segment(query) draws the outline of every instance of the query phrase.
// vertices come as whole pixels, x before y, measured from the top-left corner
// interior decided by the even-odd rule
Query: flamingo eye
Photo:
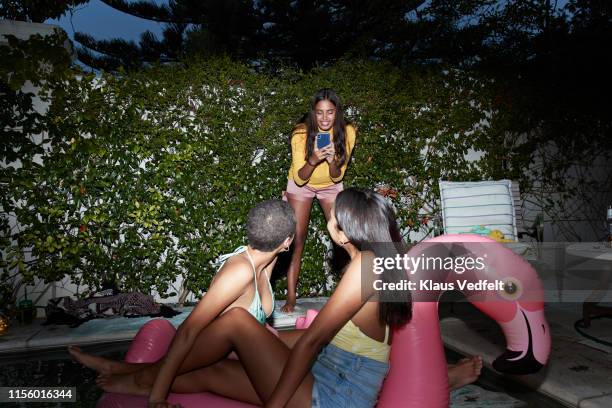
[[[517,279],[512,277],[508,277],[503,280],[503,289],[499,291],[500,296],[506,299],[511,300],[515,300],[521,297],[523,289],[521,282]]]

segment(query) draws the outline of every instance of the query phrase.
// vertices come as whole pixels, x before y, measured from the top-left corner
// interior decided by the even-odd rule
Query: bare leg
[[[284,330],[278,332],[278,337],[289,349],[293,349],[293,347],[297,342],[302,335],[307,331],[305,330],[300,330],[297,329],[293,330]]]
[[[289,348],[280,340],[256,321],[248,312],[241,308],[233,308],[215,320],[200,333],[194,346],[179,369],[179,374],[199,375],[194,370],[205,367],[200,374],[204,377],[213,372],[216,378],[205,381],[202,386],[195,384],[188,385],[188,381],[180,375],[174,383],[178,390],[185,390],[188,386],[190,390],[209,391],[224,395],[228,384],[233,384],[237,381],[243,381],[244,377],[237,373],[236,365],[226,360],[220,361],[234,348],[240,359],[240,363],[253,386],[260,400],[264,401],[269,398],[279,379],[290,352]],[[137,373],[99,377],[98,384],[106,391],[133,394],[147,395],[153,382],[146,378],[137,379]],[[308,374],[290,401],[289,406],[309,407],[313,382],[312,375]],[[249,389],[240,389],[236,386],[229,397],[252,403],[253,396]],[[198,346],[204,339],[206,347]],[[152,371],[147,369],[142,372]]]
[[[333,252],[331,263],[332,268],[335,272],[339,272],[343,270],[348,264],[350,260],[347,252],[343,248],[332,241],[332,254]],[[332,207],[335,199],[329,200],[319,200],[319,204],[324,214],[326,221],[328,221],[330,217]]]
[[[214,392],[225,397],[257,405],[262,404],[240,361],[225,359],[215,364],[178,375],[171,386],[171,392],[176,393]],[[138,381],[135,375],[127,373],[120,373],[115,375],[102,374],[96,380],[97,385],[106,391],[115,393],[148,396],[151,391],[152,383],[145,384]]]
[[[157,363],[132,363],[121,361],[117,361],[83,352],[78,346],[69,346],[68,350],[72,357],[81,364],[102,374],[120,374],[133,373],[142,370],[147,367]],[[271,302],[269,291],[262,294],[262,302]],[[276,258],[265,268],[269,271],[273,269],[277,259]],[[290,348],[296,342],[293,341],[290,346]],[[270,274],[271,272],[266,272]]]
[[[449,388],[453,390],[476,381],[476,380],[480,374],[483,364],[481,356],[473,356],[471,357],[460,360],[457,364],[448,366]]]
[[[248,376],[243,366],[239,361],[226,359],[212,366],[207,367],[189,372],[176,378],[172,386],[172,392],[178,393],[211,392],[233,399],[260,406],[262,403]]]
[[[293,244],[293,251],[291,255],[291,260],[287,272],[287,301],[280,311],[287,312],[293,312],[296,300],[297,278],[298,279],[301,266],[301,259],[307,234],[311,208],[312,204],[312,199],[308,198],[305,199],[296,197],[292,194],[287,194],[287,199],[294,211],[296,218],[296,232]]]
[[[144,378],[155,378],[160,366],[160,362],[152,363],[132,363],[121,361],[112,360],[107,358],[97,356],[83,352],[79,347],[73,346],[68,347],[69,352],[79,363],[104,375],[136,373],[143,370],[143,373],[137,375],[142,382],[147,382]],[[305,331],[306,330],[285,330],[277,332],[280,339],[290,350]],[[198,343],[199,347],[206,348],[206,337],[199,337]]]
[[[117,361],[83,352],[79,347],[69,345],[68,350],[72,357],[81,364],[102,374],[129,373],[138,371],[155,363],[129,363],[121,361]]]
[[[324,214],[326,222],[330,219],[331,209],[335,200],[318,200],[320,206]]]

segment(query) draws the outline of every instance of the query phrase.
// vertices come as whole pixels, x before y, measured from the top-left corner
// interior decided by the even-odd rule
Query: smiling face
[[[320,130],[324,131],[328,131],[332,128],[335,121],[336,113],[336,107],[331,101],[327,100],[320,100],[315,106],[315,111],[316,121],[318,126]]]

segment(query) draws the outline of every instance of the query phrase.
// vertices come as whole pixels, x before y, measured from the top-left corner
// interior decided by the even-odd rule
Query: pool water
[[[95,384],[96,373],[92,370],[85,368],[72,360],[65,348],[36,351],[0,356],[0,386],[26,386],[31,387],[56,386],[77,387],[77,403],[20,403],[0,404],[3,407],[26,407],[30,406],[39,407],[94,407],[102,392]],[[476,385],[491,391],[503,392],[525,402],[527,408],[559,408],[563,405],[528,388],[505,378],[490,370],[484,369]],[[84,351],[114,359],[122,359],[130,342],[118,342],[82,347]],[[454,362],[463,356],[447,349],[447,361]]]
[[[73,361],[65,348],[57,349],[34,350],[21,353],[12,353],[8,355],[0,355],[0,386],[5,387],[17,386],[38,387],[76,387],[77,396],[76,402],[68,403],[0,403],[1,407],[60,407],[64,406],[73,408],[82,407],[94,407],[102,392],[95,384],[96,373],[92,370],[88,369]],[[96,345],[82,348],[83,350],[110,358],[117,359],[122,359],[130,342],[121,342]]]

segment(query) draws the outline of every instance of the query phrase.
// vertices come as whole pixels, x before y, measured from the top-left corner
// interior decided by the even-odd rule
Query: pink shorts
[[[320,201],[324,201],[333,202],[335,199],[337,194],[343,191],[343,183],[341,182],[332,185],[328,187],[320,188],[316,188],[306,185],[299,187],[292,179],[288,179],[288,182],[286,190],[283,194],[283,200],[287,202],[287,195],[290,195],[292,199],[296,199],[302,201],[310,200],[316,198]]]

